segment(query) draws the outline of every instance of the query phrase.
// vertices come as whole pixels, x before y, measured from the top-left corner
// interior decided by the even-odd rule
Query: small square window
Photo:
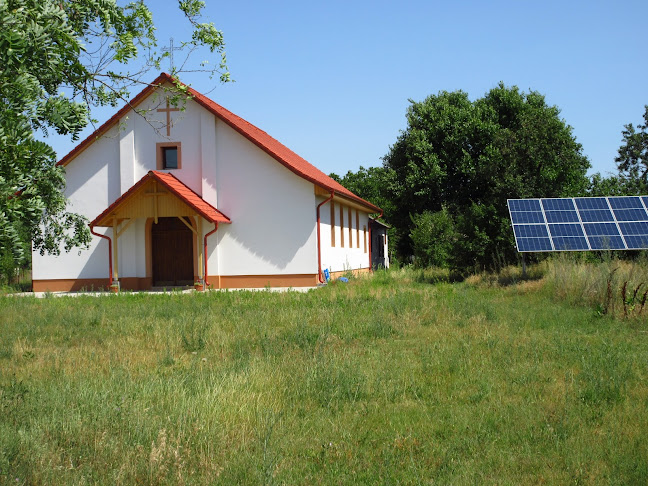
[[[178,151],[177,147],[162,147],[163,165],[163,169],[178,169]]]
[[[156,144],[156,166],[157,170],[178,170],[182,169],[182,163],[181,142],[162,142]]]

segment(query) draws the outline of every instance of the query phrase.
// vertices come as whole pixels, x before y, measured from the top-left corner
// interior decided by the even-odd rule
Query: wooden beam
[[[197,239],[198,264],[198,275],[201,280],[205,278],[203,274],[204,270],[204,247],[202,243],[202,218],[200,215],[196,214],[195,218],[198,231],[196,241]]]
[[[195,234],[197,234],[197,230],[188,222],[181,216],[178,216],[178,220],[179,219]]]
[[[323,187],[314,184],[314,192],[316,196],[330,196],[331,191],[323,188]]]
[[[121,228],[117,233],[117,237],[120,237],[125,231],[135,220],[133,219],[128,219],[128,220]]]
[[[153,197],[153,209],[154,223],[157,224],[158,222],[158,197],[170,194],[164,191],[160,192],[158,190],[158,185],[155,179],[153,182],[153,192],[145,192],[144,195]]]

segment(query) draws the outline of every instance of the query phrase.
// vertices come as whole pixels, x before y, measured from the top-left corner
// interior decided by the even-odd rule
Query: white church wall
[[[217,187],[218,175],[216,159],[216,120],[213,114],[203,109],[200,113],[200,141],[201,151],[200,155],[202,179],[201,184],[201,195],[205,201],[216,207],[218,202],[217,193]]]
[[[364,269],[369,268],[368,227],[368,214],[358,209],[358,216],[359,224],[356,223],[356,208],[351,209],[351,240],[349,240],[349,231],[348,204],[338,198],[334,198],[333,200],[323,205],[320,210],[321,232],[321,248],[322,270],[328,268],[330,272]],[[334,224],[331,228],[331,203],[334,203]],[[331,230],[335,232],[335,245],[332,247]],[[343,219],[343,228],[340,224],[340,207],[342,207]],[[320,197],[317,202],[322,202],[326,198]]]
[[[181,153],[181,165],[179,169],[167,170],[198,194],[202,196],[202,169],[201,130],[202,114],[207,111],[195,102],[190,100],[184,105],[184,111],[174,111],[170,114],[172,123],[169,136],[166,135],[166,112],[158,112],[157,109],[166,109],[166,95],[159,90],[138,107],[147,111],[146,118],[133,113],[128,116],[133,120],[136,135],[134,141],[133,179],[136,183],[151,170],[157,170],[157,162],[156,147],[158,143],[166,143],[179,142]]]
[[[98,140],[88,146],[67,165],[67,194],[71,209],[93,220],[150,170],[157,170],[156,143],[178,141],[181,145],[181,168],[168,171],[229,217],[233,224],[220,224],[218,231],[209,237],[207,254],[209,275],[232,276],[277,275],[312,275],[317,273],[317,242],[316,205],[325,198],[315,197],[313,184],[297,175],[194,101],[187,102],[184,112],[171,112],[173,123],[170,136],[166,137],[166,113],[155,110],[167,107],[163,95],[143,102],[140,108],[150,110],[148,121],[132,111]],[[351,245],[349,247],[348,206],[337,197],[335,201],[336,225],[336,245],[331,248],[330,203],[321,207],[322,268],[339,271],[369,267],[369,255],[364,242],[367,213],[359,211],[360,240],[356,228],[356,209],[352,208],[351,229]],[[56,257],[33,255],[33,280],[76,279],[106,279],[108,275],[108,242],[93,235],[89,250],[76,251]],[[119,278],[147,277],[145,222],[143,218],[133,223],[119,239]],[[344,204],[344,232],[345,246],[341,246],[339,203]],[[214,226],[203,219],[200,245]],[[96,228],[97,232],[112,236],[112,229]],[[154,128],[157,119],[160,130]]]
[[[119,134],[117,129],[113,128],[79,155],[66,166],[66,188],[65,193],[68,200],[68,210],[83,215],[92,220],[120,195],[119,150]],[[32,276],[33,280],[50,279],[98,278],[105,278],[108,274],[108,243],[104,240],[93,236],[89,250],[72,249],[68,254],[62,249],[61,255],[57,257],[46,255],[41,256],[36,250],[32,255],[33,267]],[[105,232],[102,228],[96,232]]]
[[[218,178],[218,195],[217,207],[231,219],[232,225],[221,224],[218,231],[217,252],[210,251],[209,267],[214,269],[212,261],[218,258],[218,271],[220,275],[317,274],[315,198],[313,184],[299,177],[223,122],[217,120],[216,133],[216,155]]]

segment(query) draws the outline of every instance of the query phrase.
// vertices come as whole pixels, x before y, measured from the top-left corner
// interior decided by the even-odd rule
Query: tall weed
[[[543,263],[545,275],[545,288],[553,297],[575,305],[583,305],[596,309],[600,315],[609,315],[620,318],[643,320],[648,319],[648,261],[644,258],[635,261],[619,260],[614,253],[607,253],[601,260],[593,262],[565,254],[561,254]]]

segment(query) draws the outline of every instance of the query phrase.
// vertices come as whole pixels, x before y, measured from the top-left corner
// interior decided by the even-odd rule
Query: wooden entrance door
[[[184,286],[193,284],[193,233],[178,217],[164,217],[158,219],[158,223],[151,226],[152,262],[153,286]]]

